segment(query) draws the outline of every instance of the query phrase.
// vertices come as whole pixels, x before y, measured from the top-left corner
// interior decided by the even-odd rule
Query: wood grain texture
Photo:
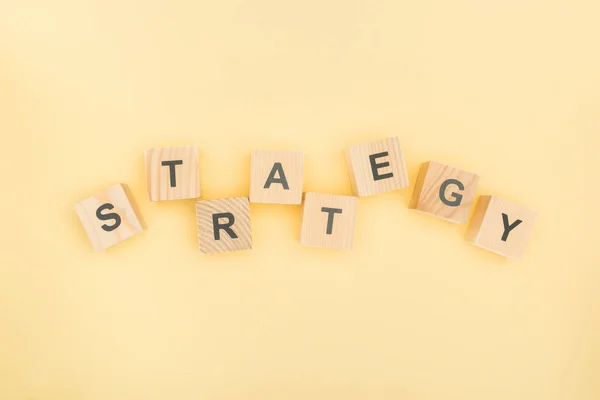
[[[124,240],[135,235],[144,229],[141,219],[127,193],[125,185],[121,184],[116,184],[103,191],[92,196],[75,205],[75,209],[90,241],[95,251],[101,251],[119,243]],[[107,203],[113,205],[112,209],[108,209],[102,212],[103,215],[114,213],[118,214],[121,220],[119,226],[114,230],[109,232],[101,228],[104,225],[112,226],[116,221],[114,219],[106,220],[100,220],[96,215],[98,208]]]
[[[335,249],[352,249],[358,205],[358,197],[308,192],[305,194],[300,239],[301,244],[305,246],[317,247]],[[333,218],[332,230],[330,234],[327,234],[327,229],[329,213],[322,211],[322,207],[342,209],[342,213],[335,214]]]
[[[201,251],[206,254],[234,251],[248,249],[252,249],[252,236],[250,214],[249,201],[247,197],[236,197],[223,199],[196,201],[196,209],[197,227],[199,247]],[[213,214],[230,213],[234,216],[234,222],[231,228],[238,238],[232,238],[224,230],[220,230],[220,238],[215,241],[213,221]],[[227,222],[219,220],[219,223]]]
[[[349,147],[346,151],[346,161],[348,166],[349,174],[353,190],[354,196],[367,196],[391,191],[408,187],[409,182],[406,165],[398,136],[385,139],[361,144]],[[374,161],[378,164],[389,162],[389,166],[377,168],[377,174],[382,175],[392,173],[391,177],[375,180],[369,156],[386,152],[389,153],[385,156],[377,157]]]
[[[523,257],[528,243],[531,236],[537,215],[535,212],[519,205],[494,196],[481,196],[478,202],[466,235],[466,240],[477,246],[509,258],[519,259]],[[518,220],[523,221],[508,232],[506,240],[502,240],[505,229],[502,213],[507,214],[509,226]]]
[[[193,146],[182,146],[180,147],[154,148],[145,151],[146,181],[147,179],[147,196],[149,201],[156,201],[188,199],[201,197],[199,174],[198,149]],[[174,166],[175,170],[175,187],[171,186],[170,166],[166,165],[162,165],[163,161],[173,161],[180,160],[183,164]]]
[[[467,220],[474,201],[476,191],[479,181],[479,176],[473,173],[444,164],[438,162],[430,161],[422,165],[419,174],[411,200],[409,208],[455,223],[464,224]],[[458,196],[463,196],[458,206],[449,206],[442,201],[440,194],[440,190],[444,182],[449,179],[460,181],[464,186],[464,190],[460,190],[455,184],[448,185],[444,193],[445,198],[451,200],[456,200]]]
[[[252,152],[251,161],[250,192],[250,202],[255,203],[288,204],[301,204],[302,200],[303,177],[304,165],[304,156],[302,152],[298,151],[278,151],[259,150]],[[288,184],[288,190],[280,183],[273,183],[267,188],[264,187],[266,182],[274,167],[275,163],[280,163],[285,175],[286,180]],[[281,178],[278,172],[275,178]]]

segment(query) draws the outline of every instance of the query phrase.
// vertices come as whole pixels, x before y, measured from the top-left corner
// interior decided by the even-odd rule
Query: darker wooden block
[[[466,223],[469,214],[474,201],[475,195],[479,180],[479,175],[437,162],[430,161],[422,165],[413,194],[409,208],[452,222],[462,224]]]
[[[249,204],[248,198],[244,197],[238,197],[236,198],[230,198],[214,200],[205,200],[196,202],[196,211],[198,236],[199,246],[202,253],[216,253],[248,249],[252,249],[252,239]]]

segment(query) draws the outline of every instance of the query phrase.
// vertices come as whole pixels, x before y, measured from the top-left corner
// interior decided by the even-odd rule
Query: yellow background
[[[419,1],[159,1],[3,0],[0,4],[0,93],[2,249],[0,255],[0,398],[4,400],[269,399],[577,399],[600,399],[600,285],[598,239],[600,98],[599,7],[597,0]],[[202,255],[196,247],[194,200],[150,204],[145,198],[143,150],[168,145],[196,145],[200,148],[202,189],[205,199],[248,194],[249,156],[252,149],[295,149],[305,151],[305,191],[351,194],[343,152],[349,145],[396,135],[400,136],[413,183],[420,163],[434,159],[476,172],[482,177],[478,193],[498,195],[536,210],[540,214],[525,260],[513,262],[467,244],[463,239],[466,229],[407,210],[411,189],[360,199],[354,251],[342,252],[301,247],[299,241],[301,206],[251,205],[254,250],[211,256]],[[150,229],[104,253],[94,254],[74,211],[73,204],[119,181],[131,187]]]

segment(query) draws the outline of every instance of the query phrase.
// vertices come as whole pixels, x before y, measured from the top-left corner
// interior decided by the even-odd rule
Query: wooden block
[[[346,150],[346,159],[354,195],[357,196],[367,196],[391,191],[408,187],[409,183],[406,165],[400,145],[398,137],[393,137],[382,140],[356,145],[351,147]]]
[[[433,161],[422,164],[415,187],[409,208],[452,222],[462,224],[466,223],[474,200],[479,178],[476,174]]]
[[[147,195],[149,201],[177,200],[184,199],[197,198],[201,197],[199,177],[198,148],[191,146],[183,146],[181,147],[155,148],[147,150],[145,154],[146,175],[147,183]]]
[[[316,247],[338,249],[352,249],[354,234],[358,203],[358,197],[316,193],[309,192],[305,194],[300,241],[302,245]]]
[[[507,257],[518,259],[524,255],[527,244],[530,238],[537,215],[532,211],[520,205],[492,196],[481,196],[477,205],[466,235],[466,240],[477,246]]]
[[[303,153],[298,151],[254,151],[252,154],[250,184],[250,202],[255,203],[288,204],[301,204],[302,200],[303,174]]]
[[[214,200],[196,201],[196,208],[197,224],[199,245],[201,252],[207,254],[240,250],[252,248],[252,241],[249,202],[248,197],[239,197],[235,198],[230,198]]]
[[[75,205],[75,209],[92,244],[94,250],[98,252],[117,244],[143,230],[141,220],[128,196],[126,192],[126,187],[122,184],[117,184],[110,187],[104,191],[86,199]]]

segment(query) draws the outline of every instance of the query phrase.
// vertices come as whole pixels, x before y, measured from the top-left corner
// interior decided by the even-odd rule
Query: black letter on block
[[[509,224],[508,215],[504,213],[502,213],[504,229],[504,232],[502,236],[501,240],[506,242],[508,238],[509,233],[524,221],[517,219],[513,224]]]
[[[323,212],[328,212],[328,216],[326,234],[330,235],[332,234],[333,222],[335,213],[336,214],[342,214],[342,210],[343,209],[322,207],[321,210]]]
[[[289,190],[289,187],[282,165],[280,162],[276,162],[273,167],[268,177],[266,183],[265,181],[264,189],[268,189],[272,183],[281,183],[284,190]],[[275,178],[275,173],[279,173],[280,178]]]
[[[161,164],[163,166],[169,166],[170,180],[170,187],[176,187],[176,172],[175,167],[176,165],[180,165],[184,164],[182,160],[174,160],[170,161],[162,161]]]
[[[384,157],[389,155],[388,151],[370,155],[369,154],[369,158],[373,176],[374,180],[376,181],[393,177],[393,175],[391,172],[379,175],[378,169],[384,168],[389,166],[391,164],[387,161],[382,163],[377,163],[376,159],[379,158]]]
[[[110,232],[118,228],[121,224],[121,217],[116,213],[112,213],[102,214],[102,211],[107,210],[111,210],[115,207],[110,203],[106,203],[97,208],[96,215],[99,220],[105,221],[113,219],[115,220],[115,223],[111,226],[104,224],[100,227],[105,231]]]
[[[448,186],[453,184],[457,186],[459,190],[464,190],[465,188],[462,182],[455,179],[448,179],[442,183],[439,193],[440,198],[443,203],[451,207],[456,207],[460,205],[462,200],[463,196],[454,192],[452,193],[453,201],[448,200],[445,196],[445,192]]]
[[[212,215],[213,222],[214,240],[220,240],[220,230],[222,229],[226,231],[229,236],[233,239],[239,238],[236,234],[231,228],[235,221],[234,215],[228,211],[224,213],[218,213]],[[219,223],[219,218],[227,218],[228,222],[223,224]]]

